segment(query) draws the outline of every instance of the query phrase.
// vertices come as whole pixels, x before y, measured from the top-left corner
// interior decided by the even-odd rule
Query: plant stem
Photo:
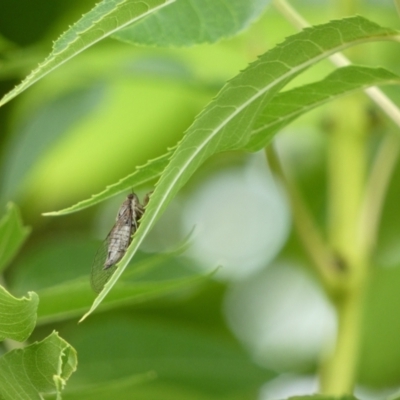
[[[364,298],[364,285],[359,285],[359,287],[354,287],[342,295],[335,303],[338,316],[338,326],[337,339],[334,351],[332,355],[325,363],[321,371],[320,380],[320,392],[334,396],[339,396],[352,393],[356,379],[356,375],[359,356],[360,341]]]
[[[364,248],[366,253],[371,251],[374,248],[384,201],[390,179],[398,158],[400,149],[400,141],[398,136],[390,132],[384,136],[381,144],[373,164],[367,185],[361,212],[361,217],[359,229],[359,233],[361,244]]]
[[[400,146],[396,138],[386,137],[377,156],[367,185],[365,184],[366,168],[366,118],[363,103],[350,98],[336,104],[337,108],[333,121],[335,126],[331,135],[329,159],[330,203],[330,229],[329,242],[343,263],[343,270],[339,279],[338,290],[332,298],[338,317],[338,328],[336,344],[332,354],[326,361],[321,373],[321,391],[325,394],[340,396],[352,392],[356,379],[360,345],[364,297],[368,280],[368,259],[374,245],[384,197],[390,176],[397,158]],[[377,104],[396,125],[400,127],[400,109],[378,89],[374,87],[365,90],[366,94]],[[295,26],[300,29],[310,25],[286,0],[274,0],[275,7]],[[350,61],[343,55],[338,53],[328,58],[338,67],[349,65]],[[355,6],[355,1],[345,1],[339,2],[343,10]]]
[[[273,146],[266,147],[266,154],[271,169],[279,177],[281,182],[284,186],[289,199],[294,223],[298,236],[315,267],[321,281],[328,292],[332,291],[335,287],[337,283],[336,274],[337,265],[334,255],[327,245],[309,211],[290,171],[281,160]]]
[[[368,266],[366,261],[374,246],[384,198],[390,177],[399,154],[400,144],[397,135],[389,134],[384,137],[377,155],[366,187],[363,203],[361,209],[357,237],[359,245],[353,259],[353,276],[349,286],[335,302],[338,316],[338,330],[336,348],[332,358],[328,360],[321,374],[321,390],[326,393],[340,395],[344,393],[350,393],[356,379],[356,371],[360,344],[363,308],[365,291],[368,283]]]
[[[340,294],[332,299],[337,311],[338,321],[337,341],[333,354],[326,362],[321,377],[321,391],[326,394],[333,395],[340,395],[352,393],[356,377],[359,355],[364,294],[367,278],[366,248],[361,243],[359,232],[360,211],[365,189],[366,164],[366,134],[367,128],[365,107],[359,96],[350,96],[333,105],[333,129],[330,134],[328,170],[329,178],[329,241],[343,263],[343,283]]]
[[[339,102],[333,104],[333,128],[330,134],[328,159],[329,189],[329,219],[330,241],[335,250],[339,252],[340,256],[344,257],[351,262],[358,259],[359,248],[358,241],[358,224],[364,191],[366,171],[366,150],[365,145],[366,118],[365,107],[359,96],[351,96],[343,99]]]

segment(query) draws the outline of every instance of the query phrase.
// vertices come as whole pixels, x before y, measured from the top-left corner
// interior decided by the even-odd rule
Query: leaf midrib
[[[313,65],[317,62],[323,60],[327,55],[332,54],[345,48],[351,45],[365,43],[371,39],[363,39],[352,42],[349,42],[341,46],[335,47],[335,51],[332,50],[321,53],[320,55],[305,62],[296,67],[292,68],[286,73],[282,75],[277,79],[265,86],[265,88],[260,90],[257,94],[251,97],[239,107],[218,126],[214,129],[201,146],[197,147],[195,152],[193,152],[191,156],[179,170],[179,172],[172,181],[164,193],[164,196],[160,198],[159,206],[155,208],[151,218],[145,226],[143,233],[137,241],[137,246],[139,246],[145,235],[152,225],[162,205],[183,173],[195,158],[215,136],[216,134],[251,103],[256,100],[270,89],[290,76],[294,75],[309,66]]]

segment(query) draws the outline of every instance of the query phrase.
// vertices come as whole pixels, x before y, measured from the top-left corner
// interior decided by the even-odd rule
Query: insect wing
[[[108,255],[109,241],[108,236],[107,239],[103,241],[97,252],[92,266],[90,280],[92,289],[97,293],[100,293],[104,286],[112,276],[116,269],[116,265],[111,266],[107,269],[103,269]]]
[[[137,222],[133,220],[132,199],[132,195],[129,195],[127,199],[122,204],[118,212],[116,222],[106,239],[102,244],[96,254],[91,271],[91,284],[92,288],[96,293],[100,292],[116,270],[116,265],[125,253],[131,241],[132,229]]]

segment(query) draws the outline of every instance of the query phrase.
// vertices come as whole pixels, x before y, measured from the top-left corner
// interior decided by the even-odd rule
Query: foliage
[[[356,53],[359,46],[398,41],[399,34],[388,17],[381,17],[379,24],[363,16],[347,16],[336,20],[326,13],[316,23],[297,32],[285,30],[281,17],[304,27],[304,20],[283,0],[275,1],[275,12],[267,0],[195,0],[104,0],[96,5],[87,0],[88,11],[79,19],[80,2],[63,5],[49,34],[64,30],[45,58],[30,74],[26,73],[30,53],[37,61],[43,52],[37,43],[24,49],[8,40],[6,23],[0,50],[4,64],[0,77],[8,85],[10,76],[23,80],[12,89],[8,89],[0,102],[3,108],[9,131],[2,151],[3,203],[16,199],[33,227],[33,237],[16,257],[30,230],[24,227],[16,207],[11,204],[0,223],[0,268],[9,291],[29,297],[14,298],[3,288],[0,293],[0,337],[24,342],[38,323],[32,339],[55,328],[77,349],[81,366],[66,386],[66,382],[76,367],[76,351],[54,332],[43,341],[6,353],[1,360],[0,398],[9,398],[14,390],[24,398],[37,398],[50,392],[68,399],[110,398],[177,399],[256,399],[263,383],[278,382],[285,372],[318,371],[321,395],[293,398],[350,399],[356,382],[383,387],[400,383],[394,372],[400,363],[395,351],[386,350],[381,363],[392,353],[392,365],[382,374],[378,367],[363,368],[363,339],[377,320],[368,313],[382,272],[378,267],[390,258],[380,246],[381,239],[390,247],[396,237],[395,216],[382,214],[385,196],[389,204],[386,213],[397,215],[390,207],[391,192],[387,190],[400,147],[397,136],[387,132],[374,137],[372,130],[389,131],[387,125],[369,125],[365,102],[357,92],[364,90],[398,126],[400,122],[398,108],[375,86],[400,84],[396,64],[359,56],[359,65],[352,65],[338,54],[347,49]],[[289,204],[294,227],[289,238],[281,236],[281,254],[265,257],[264,266],[290,259],[310,267],[314,278],[313,286],[323,290],[336,314],[339,336],[328,357],[324,348],[298,367],[295,354],[281,353],[279,364],[270,363],[276,355],[256,351],[238,316],[247,306],[238,305],[232,314],[226,311],[240,289],[262,283],[262,272],[247,273],[252,257],[243,261],[241,282],[215,282],[214,270],[224,259],[206,267],[212,273],[199,273],[195,265],[202,262],[186,256],[202,232],[201,222],[185,244],[181,203],[218,170],[218,160],[229,163],[264,149],[270,168],[279,179],[288,199],[279,201],[282,208]],[[98,296],[91,292],[89,281],[90,265],[99,242],[89,240],[94,228],[106,237],[123,193],[152,191],[143,218],[125,254]],[[309,117],[314,130],[321,115],[320,106],[329,104],[330,122],[325,125],[324,151],[328,160],[324,177],[312,173],[272,148],[277,134],[290,128],[297,132]],[[290,138],[291,143],[307,143],[306,135],[296,132],[299,139]],[[329,191],[324,206],[316,203],[327,186]],[[266,317],[280,307],[260,307]],[[333,69],[322,63],[329,59],[341,64]],[[69,17],[73,23],[67,30],[61,28]],[[313,160],[310,150],[300,161]],[[376,238],[382,218],[382,239]],[[241,212],[250,220],[251,209]],[[255,305],[246,318],[258,312]]]
[[[0,358],[0,395],[2,399],[41,399],[43,394],[56,394],[59,399],[61,392],[71,374],[75,371],[77,362],[75,350],[54,331],[45,339],[22,348],[14,348]],[[35,292],[29,292],[27,297],[19,299],[14,297],[0,286],[0,307],[1,311],[0,334],[0,339],[5,341],[11,345],[10,339],[20,342],[24,342],[31,335],[36,323],[39,298]],[[9,205],[9,212],[3,219],[1,237],[2,241],[14,251],[20,246],[25,239],[28,229],[22,226],[18,211],[14,205]],[[9,252],[5,258],[8,262],[12,256]]]

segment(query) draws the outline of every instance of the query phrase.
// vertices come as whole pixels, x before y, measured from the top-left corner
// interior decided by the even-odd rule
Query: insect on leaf
[[[138,220],[142,217],[144,210],[136,195],[133,193],[128,195],[126,199],[122,204],[119,210],[116,218],[116,222],[104,242],[103,242],[96,255],[92,266],[91,275],[91,286],[96,293],[99,293],[116,270],[118,261],[123,257],[132,239],[132,235],[136,232],[139,224]]]

